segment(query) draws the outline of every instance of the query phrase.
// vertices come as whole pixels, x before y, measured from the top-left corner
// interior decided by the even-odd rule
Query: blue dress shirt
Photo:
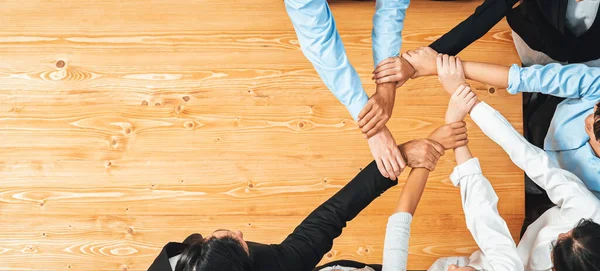
[[[303,53],[313,65],[325,84],[348,110],[352,116],[356,120],[362,108],[366,105],[369,98],[364,90],[359,76],[349,61],[343,44],[336,27],[335,21],[326,0],[285,0],[286,9],[294,27]],[[375,65],[386,58],[399,55],[402,41],[401,34],[406,10],[411,0],[377,0],[375,14],[373,18],[372,44],[373,48],[373,56]]]
[[[581,64],[562,65],[558,64],[549,64],[544,66],[536,65],[524,68],[514,65],[510,68],[508,92],[512,94],[519,92],[538,92],[555,96],[568,98],[558,105],[544,142],[544,148],[554,162],[562,168],[573,173],[583,181],[589,189],[597,195],[600,195],[600,158],[596,156],[588,141],[589,137],[585,131],[585,119],[589,114],[593,114],[594,105],[600,100],[600,68],[591,67]]]

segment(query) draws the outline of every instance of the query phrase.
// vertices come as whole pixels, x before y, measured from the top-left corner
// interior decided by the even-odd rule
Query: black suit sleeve
[[[382,176],[373,161],[342,189],[312,212],[278,247],[278,263],[283,270],[311,270],[319,263],[322,258],[333,247],[333,240],[340,235],[347,222],[355,217],[374,200],[391,187],[398,183]]]
[[[507,12],[511,10],[513,5],[519,1],[515,0],[485,0],[483,4],[478,7],[472,15],[456,26],[450,31],[431,44],[430,47],[440,53],[452,55],[456,55],[465,48],[484,35],[501,20],[506,16]]]

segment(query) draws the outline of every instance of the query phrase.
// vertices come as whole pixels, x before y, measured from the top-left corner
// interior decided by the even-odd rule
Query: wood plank
[[[0,110],[0,218],[11,223],[0,223],[0,270],[145,270],[166,242],[180,240],[194,232],[208,233],[217,228],[241,229],[249,241],[280,242],[308,213],[342,187],[372,160],[368,147],[346,109],[331,95],[301,51],[282,1],[260,0],[247,2],[230,0],[174,1],[22,1],[8,0],[2,4],[7,12],[0,19]],[[477,248],[464,225],[459,190],[451,185],[448,177],[454,165],[453,153],[449,150],[432,173],[412,228],[409,269],[426,269],[439,256],[468,255]],[[398,90],[394,115],[388,125],[398,143],[426,136],[442,123],[448,99],[435,77],[413,79]],[[511,163],[506,154],[467,119],[471,147],[500,197],[499,210],[517,238],[524,215],[523,173]],[[382,196],[351,223],[323,261],[349,259],[373,263],[380,263],[386,221],[394,206],[407,173],[402,174],[400,184]],[[374,2],[329,1],[350,59],[360,75],[367,93],[373,93],[370,31]],[[470,14],[481,1],[412,1],[405,24],[403,49],[427,45]],[[518,63],[507,23],[503,21],[460,55],[464,59],[505,64]],[[501,111],[518,130],[522,130],[520,96],[474,82],[478,96]]]

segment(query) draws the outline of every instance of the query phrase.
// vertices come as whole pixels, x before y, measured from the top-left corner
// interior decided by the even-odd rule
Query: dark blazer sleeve
[[[325,254],[332,249],[334,239],[340,235],[347,222],[355,217],[374,200],[391,187],[398,183],[382,176],[373,161],[342,189],[316,209],[278,246],[278,261],[282,270],[297,271],[312,270],[320,261]]]
[[[518,3],[518,0],[485,0],[484,3],[477,8],[474,13],[447,33],[431,44],[430,47],[440,53],[452,55],[456,55],[465,48],[484,35],[501,20],[506,16],[507,12],[511,10],[514,4]]]

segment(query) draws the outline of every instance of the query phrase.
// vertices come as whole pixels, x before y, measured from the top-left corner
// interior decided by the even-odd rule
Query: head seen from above
[[[567,233],[560,234],[551,253],[552,259],[554,266],[554,271],[600,271],[600,225],[590,220],[582,220],[576,227]]]
[[[200,238],[183,251],[174,271],[190,271],[213,270],[244,271],[253,271],[252,262],[249,255],[249,249],[247,244],[243,239],[243,235],[240,231],[216,230],[209,236],[205,238]]]

